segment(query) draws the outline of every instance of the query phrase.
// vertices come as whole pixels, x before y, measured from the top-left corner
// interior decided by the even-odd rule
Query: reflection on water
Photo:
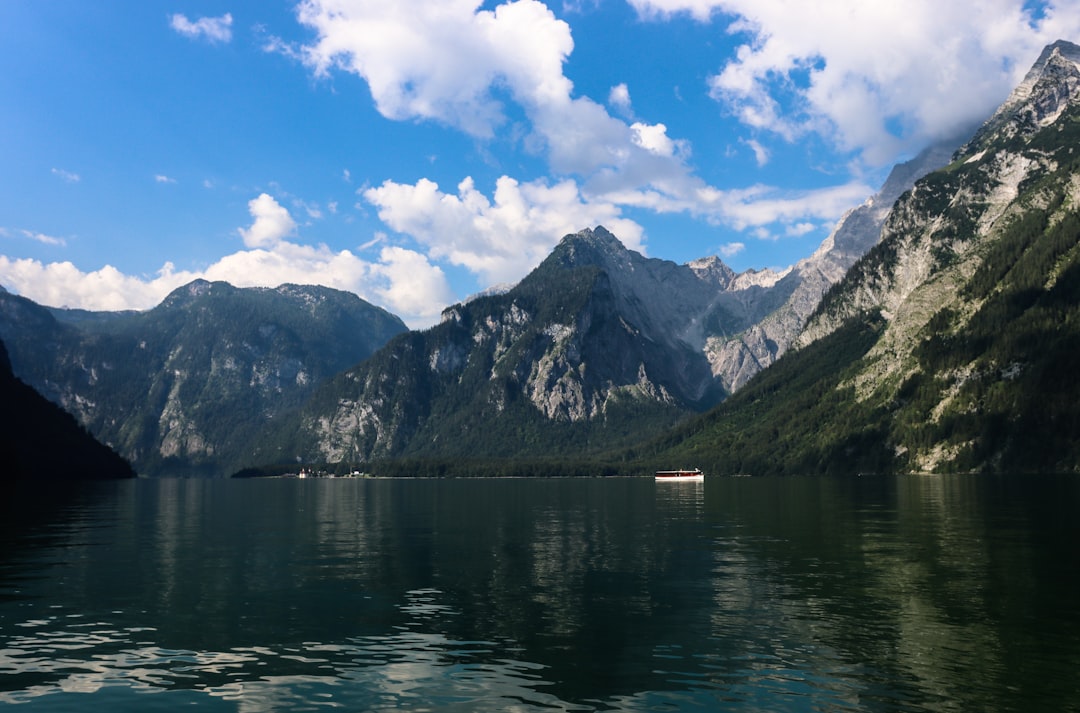
[[[21,623],[26,632],[10,638],[0,660],[7,678],[0,703],[24,703],[52,693],[100,693],[117,684],[134,693],[177,692],[199,693],[210,699],[238,703],[238,710],[302,710],[325,703],[360,702],[364,709],[409,710],[434,707],[443,710],[502,710],[525,703],[558,708],[558,700],[535,689],[541,681],[536,665],[513,660],[505,647],[488,642],[459,642],[437,633],[427,633],[412,626],[381,636],[347,638],[338,643],[304,642],[298,646],[266,647],[236,647],[226,651],[199,651],[168,649],[152,644],[153,630],[115,630],[103,622],[80,622],[76,616]],[[426,608],[436,591],[408,592],[411,603],[402,608]],[[169,706],[178,704],[170,695]]]
[[[658,485],[649,480],[351,481],[146,481],[88,486],[67,503],[36,499],[34,507],[7,507],[0,545],[0,704],[22,703],[27,710],[69,710],[99,703],[115,710],[173,709],[187,705],[224,710],[570,710],[1066,710],[1080,702],[1080,614],[1077,604],[1080,487],[1071,479],[1014,480],[964,477],[879,479],[725,479]]]

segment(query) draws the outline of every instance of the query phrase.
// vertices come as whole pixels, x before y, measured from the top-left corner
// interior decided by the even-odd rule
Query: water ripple
[[[847,480],[719,479],[698,490],[657,490],[651,481],[393,482],[135,482],[69,513],[5,544],[0,563],[0,706],[16,703],[30,711],[198,709],[216,711],[312,710],[505,711],[869,711],[874,712],[1076,710],[1080,631],[1075,487],[1048,487],[1041,500],[1012,488],[969,491],[983,480]]]
[[[594,710],[591,706],[572,705],[540,690],[550,684],[543,679],[544,666],[497,655],[505,647],[494,641],[455,641],[440,634],[407,630],[385,635],[353,638],[337,643],[305,642],[300,646],[253,646],[221,651],[193,651],[135,642],[150,632],[146,629],[110,628],[98,621],[90,631],[46,628],[49,623],[64,625],[63,619],[51,622],[38,619],[21,622],[18,627],[35,630],[32,634],[11,637],[0,651],[0,704],[24,703],[61,694],[98,693],[109,687],[127,689],[131,693],[157,693],[182,690],[202,692],[211,701],[243,702],[242,710],[308,710],[360,705],[367,710],[412,710],[471,711]]]

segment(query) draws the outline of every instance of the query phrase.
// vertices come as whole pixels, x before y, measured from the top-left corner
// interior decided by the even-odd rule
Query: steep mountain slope
[[[71,416],[36,392],[14,376],[5,346],[0,342],[0,415],[0,480],[44,481],[49,480],[90,480],[135,477],[131,466],[110,449],[95,441]]]
[[[680,265],[631,252],[602,227],[566,236],[544,263],[517,287],[447,309],[442,324],[429,331],[397,339],[372,359],[323,387],[299,417],[259,443],[252,460],[360,461],[397,456],[500,457],[603,450],[650,435],[683,416],[709,408],[785,352],[824,292],[878,237],[887,205],[921,175],[946,161],[945,149],[938,145],[896,169],[881,192],[847,217],[814,255],[782,274],[766,270],[736,274],[715,256]]]
[[[800,346],[705,419],[688,426],[662,448],[658,459],[693,459],[721,472],[1051,470],[1080,468],[1080,386],[1074,376],[1080,364],[1080,82],[1080,47],[1062,41],[1047,48],[1023,83],[943,170],[927,175],[899,200],[885,222],[881,240],[825,297],[800,339]]]
[[[141,474],[220,474],[238,468],[238,455],[266,424],[301,403],[318,383],[372,353],[392,336],[406,330],[402,321],[348,293],[317,287],[285,285],[275,289],[239,289],[224,283],[196,281],[171,293],[159,306],[144,313],[91,314],[47,309],[7,292],[0,294],[0,337],[9,343],[15,374],[75,415],[90,432],[131,460]]]
[[[952,139],[930,146],[910,161],[895,166],[880,191],[841,219],[833,232],[811,256],[799,262],[771,287],[775,309],[743,331],[735,334],[714,334],[706,339],[704,347],[714,372],[727,390],[734,391],[785,353],[797,338],[826,291],[843,277],[849,268],[879,241],[883,222],[896,201],[919,178],[947,164],[951,155],[961,143],[961,139]]]
[[[644,258],[625,249],[612,234],[599,227],[566,237],[542,265],[508,293],[478,298],[446,310],[443,322],[430,330],[399,336],[373,357],[323,386],[298,418],[264,440],[254,457],[256,463],[295,458],[318,461],[353,461],[400,455],[509,456],[556,452],[561,448],[585,452],[669,425],[691,408],[705,409],[723,397],[704,357],[679,339],[697,314],[720,320],[739,319],[717,304],[716,294],[732,275],[721,264],[690,267]],[[685,310],[674,325],[664,318]]]

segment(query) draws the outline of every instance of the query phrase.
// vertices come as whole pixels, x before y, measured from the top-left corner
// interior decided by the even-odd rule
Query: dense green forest
[[[842,386],[884,329],[884,320],[876,313],[851,321],[831,335],[799,351],[788,353],[711,413],[687,421],[662,438],[628,454],[630,458],[661,467],[699,467],[711,474],[844,474],[888,470],[891,466],[882,411],[856,399],[851,386]]]

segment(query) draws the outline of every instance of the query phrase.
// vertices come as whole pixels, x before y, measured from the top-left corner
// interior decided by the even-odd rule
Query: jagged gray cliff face
[[[723,290],[734,276],[721,262],[707,261],[691,266],[647,258],[627,250],[612,234],[601,227],[566,236],[542,265],[507,293],[477,298],[445,310],[443,322],[432,329],[399,337],[373,357],[330,382],[313,397],[295,426],[295,453],[273,450],[288,439],[273,437],[259,449],[264,460],[297,457],[310,460],[356,460],[403,455],[516,455],[549,453],[560,445],[581,451],[606,447],[647,430],[671,425],[681,414],[715,405],[724,397],[703,354],[687,343],[703,331],[702,322],[722,324],[735,331],[747,324],[747,306]]]
[[[733,473],[992,472],[1016,474],[1080,470],[1080,275],[1080,47],[1062,41],[1047,47],[1022,84],[945,167],[924,177],[900,197],[884,221],[881,240],[828,292],[793,350],[716,409],[667,440],[657,457],[667,462],[684,460],[687,454],[710,471]]]
[[[564,239],[562,260],[568,265],[594,265],[609,277],[618,314],[647,340],[672,352],[692,354],[696,367],[687,377],[682,390],[687,404],[700,405],[706,393],[726,393],[731,385],[717,370],[708,352],[709,345],[726,336],[745,333],[774,310],[781,301],[776,286],[782,276],[769,270],[737,274],[716,257],[703,258],[684,265],[662,260],[646,258],[625,248],[612,234],[602,228],[587,230]]]
[[[902,314],[908,331],[922,325],[932,313],[953,301],[956,281],[970,276],[979,258],[978,247],[988,239],[995,237],[1011,218],[1028,207],[1017,203],[1023,187],[1036,176],[1052,173],[1071,158],[1073,147],[1032,144],[1031,139],[1056,123],[1067,110],[1080,104],[1080,46],[1061,40],[1047,47],[1021,84],[954,157],[951,165],[920,182],[892,209],[882,229],[882,250],[888,250],[890,260],[883,260],[872,252],[854,270],[858,279],[850,280],[824,301],[796,342],[804,346],[832,332],[852,315],[880,307],[888,320]],[[1080,186],[1067,186],[1070,200],[1075,200]],[[903,341],[910,334],[893,332],[891,339]],[[940,215],[943,204],[952,209],[946,219]]]
[[[705,339],[704,349],[715,375],[729,392],[738,389],[756,374],[782,356],[796,339],[828,288],[840,280],[851,266],[879,241],[883,224],[895,201],[921,177],[946,164],[961,140],[942,141],[926,149],[910,161],[896,166],[879,192],[843,217],[833,232],[811,256],[799,262],[769,287],[771,304],[778,306],[739,334],[712,334]]]
[[[849,383],[859,399],[901,406],[916,395],[931,406],[920,416],[927,427],[961,432],[961,426],[948,426],[950,417],[966,426],[1001,408],[995,419],[1037,421],[1039,406],[1026,404],[1061,376],[1063,362],[1073,368],[1072,319],[1069,310],[1075,309],[1076,245],[1080,232],[1080,162],[1076,154],[1080,120],[1080,46],[1062,41],[1048,47],[1017,90],[958,153],[947,167],[924,178],[896,204],[883,226],[882,241],[854,266],[842,283],[828,293],[797,342],[800,348],[822,340],[861,315],[880,313],[886,327]],[[899,439],[896,448],[917,471],[934,471],[1007,446],[977,433],[971,438]],[[1048,439],[1060,425],[1048,422],[1043,425]],[[1069,344],[1064,354],[1043,346]],[[1058,397],[1054,392],[1040,397],[1049,405]],[[1018,403],[1031,412],[1018,413]]]

